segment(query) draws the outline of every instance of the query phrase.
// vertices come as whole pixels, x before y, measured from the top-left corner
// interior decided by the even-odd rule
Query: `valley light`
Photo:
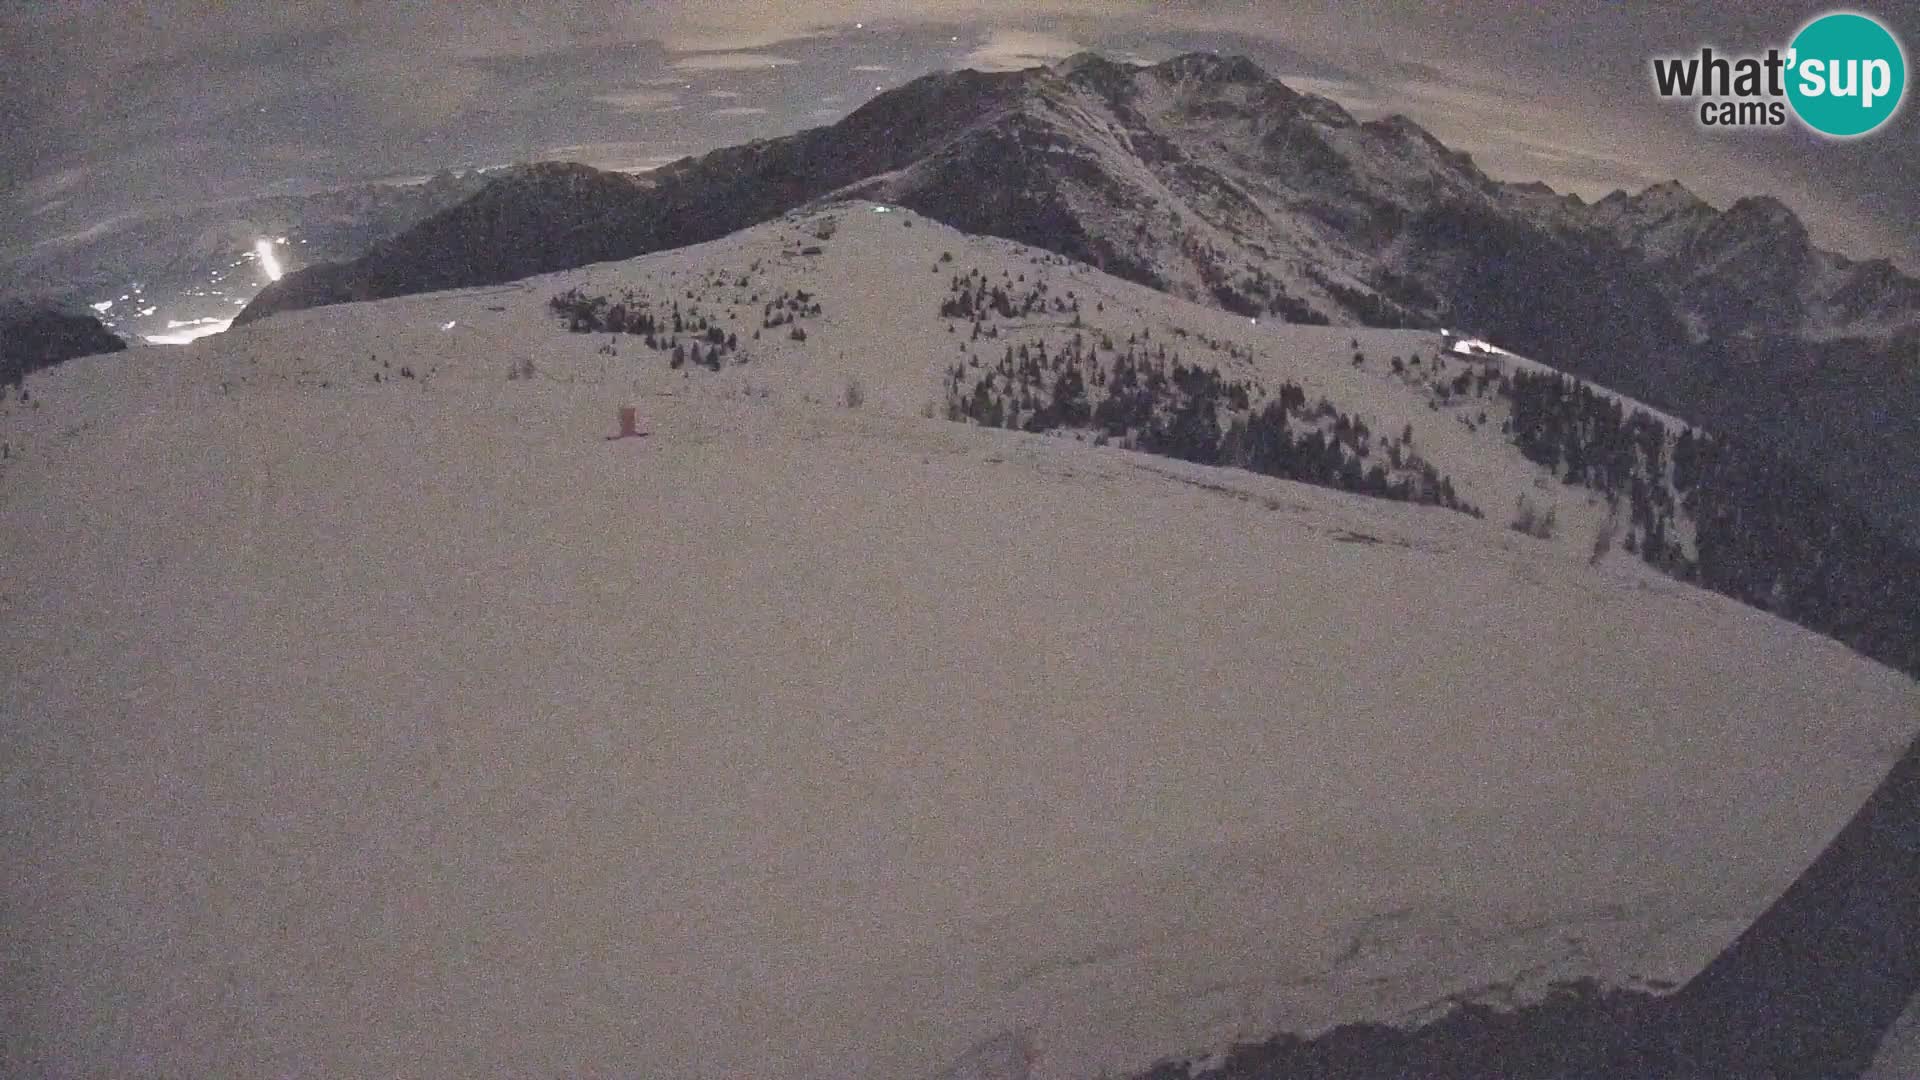
[[[218,320],[206,318],[192,320],[184,323],[169,319],[169,329],[187,327],[180,332],[145,336],[145,341],[151,344],[187,344],[199,338],[225,331],[231,325],[231,320]]]
[[[97,302],[90,305],[93,310],[104,313],[111,309],[115,301],[110,299],[103,301]]]
[[[255,253],[268,276],[270,281],[278,281],[282,276],[282,269],[272,250],[272,241],[263,238],[256,241]]]
[[[457,321],[451,320],[442,325],[441,328],[443,331],[452,329],[457,325]]]

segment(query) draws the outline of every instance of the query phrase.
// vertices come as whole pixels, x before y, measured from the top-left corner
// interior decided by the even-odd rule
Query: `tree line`
[[[1817,479],[1769,448],[1686,428],[1677,438],[1645,411],[1626,412],[1620,402],[1564,375],[1516,372],[1501,384],[1512,400],[1511,438],[1526,457],[1550,468],[1568,484],[1583,484],[1632,507],[1632,526],[1626,547],[1656,567],[1845,643],[1868,657],[1920,678],[1920,552],[1827,491]],[[1680,513],[1694,523],[1694,554],[1689,557],[1674,525]]]
[[[1221,465],[1382,498],[1440,506],[1479,517],[1482,513],[1459,496],[1451,482],[1413,449],[1411,428],[1383,438],[1324,398],[1310,406],[1301,387],[1289,381],[1273,393],[1247,381],[1225,378],[1217,368],[1187,363],[1163,344],[1153,351],[1130,339],[1121,353],[1108,338],[1094,346],[1079,334],[1050,353],[1044,340],[1008,347],[999,361],[989,367],[976,358],[947,369],[947,414],[950,419],[1031,432],[1078,431],[1095,433],[1097,441],[1202,464]]]

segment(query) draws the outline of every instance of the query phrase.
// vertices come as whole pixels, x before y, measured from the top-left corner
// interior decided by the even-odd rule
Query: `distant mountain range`
[[[311,266],[264,290],[236,321],[319,305],[491,283],[708,240],[826,198],[862,197],[903,205],[965,231],[1023,241],[1084,261],[1119,276],[1238,313],[1304,322],[1464,329],[1730,433],[1784,447],[1850,500],[1920,536],[1920,496],[1905,479],[1920,473],[1920,283],[1883,260],[1855,261],[1814,247],[1794,213],[1772,198],[1747,198],[1719,211],[1674,182],[1589,203],[1538,184],[1499,183],[1404,116],[1361,123],[1334,101],[1288,88],[1245,59],[1196,53],[1142,68],[1084,53],[1054,67],[991,75],[970,71],[929,75],[876,98],[835,125],[687,159],[640,178],[556,163],[521,169],[348,262]]]

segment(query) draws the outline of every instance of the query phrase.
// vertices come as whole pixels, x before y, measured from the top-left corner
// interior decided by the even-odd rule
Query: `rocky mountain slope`
[[[1048,70],[930,75],[875,99],[837,124],[676,163],[640,183],[561,166],[483,196],[348,264],[296,274],[259,296],[240,321],[306,306],[492,282],[711,239],[823,197],[856,195],[906,206],[966,231],[1029,242],[1156,288],[1232,311],[1335,324],[1461,328],[1656,403],[1692,420],[1755,439],[1778,439],[1847,500],[1920,536],[1920,500],[1900,478],[1920,471],[1920,284],[1883,261],[1856,262],[1812,248],[1800,223],[1778,202],[1756,197],[1717,211],[1670,184],[1589,204],[1528,185],[1499,184],[1404,117],[1361,123],[1330,99],[1295,92],[1245,60],[1197,53],[1145,68],[1082,55]]]
[[[1,795],[0,876],[7,888],[4,1073],[586,1074],[1086,1077],[1350,1020],[1418,1021],[1463,1003],[1533,1002],[1567,978],[1656,993],[1687,981],[1792,882],[1908,746],[1920,717],[1914,681],[1781,619],[1680,582],[1624,549],[1650,535],[1628,508],[1611,551],[1593,542],[1613,507],[1647,501],[1680,557],[1702,556],[1676,465],[1687,429],[1633,401],[1431,332],[1282,324],[1183,301],[1039,249],[964,234],[894,206],[861,201],[808,209],[708,243],[501,285],[291,313],[181,347],[78,360],[27,376],[32,402],[0,398],[0,605],[13,632],[0,662],[0,756],[16,764]],[[1658,459],[1665,495],[1620,490]],[[1510,528],[1523,496],[1559,527]],[[622,405],[637,406],[642,436],[611,440]]]

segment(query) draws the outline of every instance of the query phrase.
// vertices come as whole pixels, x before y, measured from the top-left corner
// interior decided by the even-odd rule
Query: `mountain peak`
[[[1617,189],[1591,205],[1591,220],[1605,228],[1615,230],[1659,259],[1672,258],[1700,230],[1710,227],[1719,217],[1718,212],[1677,179],[1648,186],[1636,195]]]
[[[1722,214],[1704,236],[1702,241],[1713,247],[1763,250],[1768,252],[1767,261],[1793,281],[1812,251],[1809,236],[1803,224],[1794,212],[1778,200],[1769,196],[1750,196],[1739,199]]]
[[[1706,208],[1707,204],[1676,178],[1648,187],[1631,199],[1640,207],[1670,211]]]
[[[1388,133],[1400,138],[1413,140],[1422,143],[1444,155],[1453,153],[1430,132],[1412,119],[1403,114],[1396,113],[1367,124],[1368,128]]]
[[[1134,74],[1141,69],[1139,66],[1117,61],[1095,51],[1084,51],[1075,54],[1055,66],[1051,71],[1060,78],[1093,89],[1110,99],[1116,100],[1127,96]]]
[[[1095,71],[1105,73],[1130,73],[1136,66],[1117,61],[1095,50],[1084,50],[1068,57],[1055,65],[1054,70],[1061,75],[1071,75],[1086,71]]]
[[[1782,202],[1772,196],[1760,195],[1744,197],[1736,201],[1727,211],[1728,217],[1752,221],[1777,227],[1797,230],[1801,227],[1797,215]]]
[[[1655,184],[1650,185],[1641,192],[1640,198],[1695,198],[1694,193],[1681,181],[1675,178]]]
[[[1251,60],[1243,55],[1226,56],[1209,52],[1193,52],[1178,56],[1154,66],[1151,70],[1173,80],[1210,83],[1261,83],[1269,80],[1267,73]]]

